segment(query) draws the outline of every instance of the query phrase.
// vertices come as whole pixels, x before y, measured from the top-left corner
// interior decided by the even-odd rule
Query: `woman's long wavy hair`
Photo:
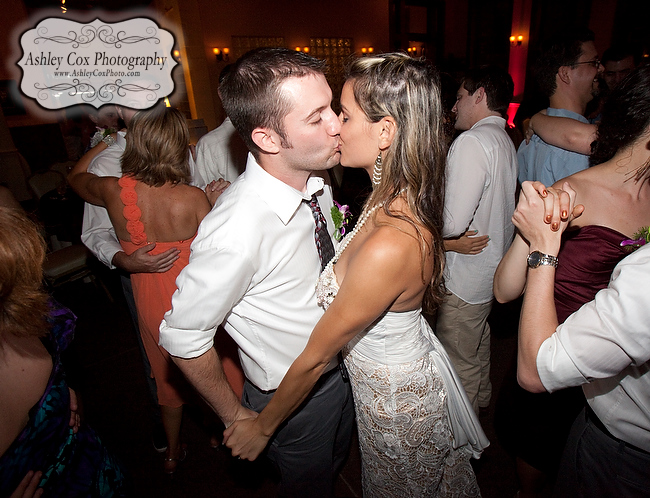
[[[603,108],[601,121],[597,131],[597,138],[591,145],[592,153],[590,157],[591,165],[601,164],[613,158],[619,150],[623,150],[633,145],[650,127],[650,64],[646,63],[631,72],[611,93],[608,97]],[[650,164],[640,165],[635,178],[637,182],[643,179],[647,179]]]
[[[41,337],[47,334],[48,296],[42,287],[43,263],[45,256],[45,243],[36,226],[24,213],[15,209],[0,207],[0,347],[8,334],[20,337],[32,336]]]
[[[395,120],[397,127],[392,144],[382,155],[382,179],[367,200],[366,208],[382,203],[386,215],[408,221],[417,231],[421,247],[423,280],[425,259],[430,254],[433,258],[434,269],[431,283],[425,294],[424,307],[430,311],[437,309],[445,294],[443,274],[445,258],[444,244],[442,234],[445,184],[446,140],[442,118],[443,112],[438,74],[434,67],[426,62],[401,53],[390,53],[377,56],[356,59],[349,65],[346,76],[352,83],[355,100],[371,122],[376,123],[388,115]],[[405,216],[390,210],[391,202],[400,195],[404,189],[411,216]],[[421,225],[431,234],[430,238],[422,233]]]
[[[159,187],[168,182],[175,184],[180,183],[190,183],[191,175],[189,164],[189,131],[184,117],[177,109],[157,106],[149,110],[136,112],[129,125],[126,149],[121,160],[122,174],[131,174],[135,179],[153,187]]]

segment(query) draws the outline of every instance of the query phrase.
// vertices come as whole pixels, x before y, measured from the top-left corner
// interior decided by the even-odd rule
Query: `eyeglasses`
[[[583,64],[587,64],[591,65],[596,68],[598,68],[601,66],[601,62],[600,59],[596,59],[598,58],[594,59],[589,61],[577,62],[571,65],[572,67]]]

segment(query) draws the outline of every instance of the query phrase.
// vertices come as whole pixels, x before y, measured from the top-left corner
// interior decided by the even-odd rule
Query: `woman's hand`
[[[10,496],[10,498],[39,498],[44,492],[42,488],[38,488],[38,485],[42,476],[42,471],[35,472],[30,470],[22,480],[14,492]]]
[[[257,417],[237,420],[224,431],[223,443],[231,449],[233,456],[252,461],[258,457],[266,447],[271,436],[263,434]]]
[[[529,242],[531,251],[538,250],[548,254],[556,255],[559,251],[562,233],[570,221],[581,214],[584,208],[582,205],[575,206],[575,192],[571,187],[568,182],[564,182],[563,189],[547,188],[539,182],[523,182],[519,202],[512,218],[513,223],[518,229],[522,236]]]
[[[445,239],[444,243],[446,251],[452,251],[464,254],[475,255],[480,253],[488,245],[489,239],[489,235],[478,235],[478,230],[468,230],[458,238],[450,239]]]
[[[71,418],[70,416],[69,426],[73,428],[73,432],[77,434],[80,424],[80,416],[78,413],[78,402],[76,392],[69,387]]]
[[[218,180],[214,180],[208,184],[205,188],[205,192],[211,206],[213,206],[220,195],[230,186],[230,182],[229,182],[221,178]]]
[[[540,111],[529,119],[527,129],[526,127],[525,136],[526,144],[528,144],[535,133],[534,125],[535,117],[538,115],[544,115],[544,117],[547,113],[545,109]]]

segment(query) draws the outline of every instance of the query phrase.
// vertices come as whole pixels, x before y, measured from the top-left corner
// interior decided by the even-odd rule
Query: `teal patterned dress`
[[[43,475],[39,486],[45,489],[44,496],[51,497],[106,497],[126,495],[124,473],[119,463],[106,449],[95,432],[83,423],[76,434],[69,425],[70,415],[70,401],[68,388],[61,362],[61,353],[72,341],[76,318],[72,312],[62,307],[53,307],[49,321],[51,325],[50,334],[42,340],[53,359],[53,367],[47,387],[39,402],[29,411],[29,423],[0,458],[0,497],[9,496],[29,470],[42,471]]]

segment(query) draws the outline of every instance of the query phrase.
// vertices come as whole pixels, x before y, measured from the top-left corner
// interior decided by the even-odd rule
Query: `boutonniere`
[[[102,141],[104,137],[111,134],[116,132],[116,130],[109,128],[104,129],[97,127],[97,132],[91,137],[90,144],[90,148],[94,147]]]
[[[641,247],[647,243],[650,243],[650,227],[643,227],[636,232],[633,236],[633,239],[626,239],[621,242],[620,245],[630,251],[633,251]]]
[[[351,216],[351,213],[348,205],[342,205],[335,201],[334,202],[335,205],[331,208],[331,216],[334,223],[335,230],[334,237],[336,241],[340,241],[343,236],[346,232],[345,228],[347,225]]]

